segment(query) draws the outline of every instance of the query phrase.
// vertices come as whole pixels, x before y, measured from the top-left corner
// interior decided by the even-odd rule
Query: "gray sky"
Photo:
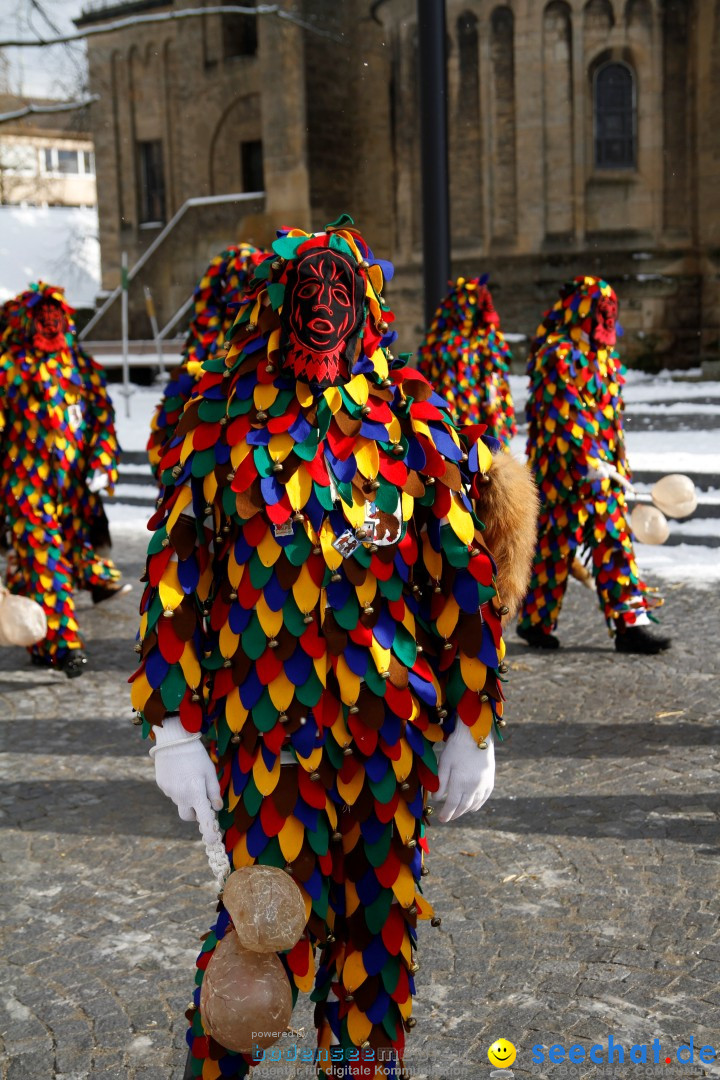
[[[0,69],[2,89],[30,96],[68,98],[77,94],[82,85],[85,68],[85,47],[83,43],[70,46],[6,50]],[[29,0],[0,0],[0,37],[32,38],[54,36],[51,28],[37,9],[41,8],[52,22],[63,32],[73,32],[72,18],[78,16],[87,0],[36,0],[36,6]]]

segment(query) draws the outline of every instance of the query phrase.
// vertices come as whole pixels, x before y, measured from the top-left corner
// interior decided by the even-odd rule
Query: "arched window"
[[[625,63],[611,63],[603,64],[595,73],[594,88],[594,125],[595,167],[603,169],[634,169],[636,164],[636,114],[634,73]]]

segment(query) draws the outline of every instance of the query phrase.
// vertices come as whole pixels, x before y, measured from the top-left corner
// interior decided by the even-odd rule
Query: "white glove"
[[[612,476],[614,471],[608,463],[602,460],[598,460],[597,466],[588,466],[585,479],[590,482],[596,481],[600,481],[608,479]]]
[[[486,738],[487,749],[480,749],[467,726],[458,719],[455,729],[446,742],[440,755],[439,766],[440,789],[433,796],[436,801],[445,800],[445,804],[439,815],[439,821],[446,822],[458,818],[467,812],[479,810],[493,791],[495,768],[494,743],[491,732]]]
[[[176,804],[181,819],[185,821],[197,820],[203,840],[208,845],[217,839],[217,826],[215,811],[222,809],[223,803],[214,766],[206,749],[198,739],[191,736],[176,717],[168,717],[162,726],[153,726],[156,744],[151,753],[155,760],[156,781],[161,791]]]
[[[97,493],[108,487],[109,483],[109,478],[107,474],[100,470],[95,470],[90,478],[88,482],[88,488],[91,493]]]

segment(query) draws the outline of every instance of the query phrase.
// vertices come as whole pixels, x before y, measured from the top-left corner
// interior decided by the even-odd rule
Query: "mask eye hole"
[[[346,307],[350,307],[350,297],[347,288],[343,285],[337,284],[333,286],[331,291],[332,295],[332,299],[342,306]]]
[[[315,298],[318,294],[320,290],[320,284],[317,282],[307,282],[300,287],[297,294],[300,300],[309,300]]]

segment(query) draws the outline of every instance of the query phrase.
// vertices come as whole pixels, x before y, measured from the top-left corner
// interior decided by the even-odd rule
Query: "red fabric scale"
[[[193,449],[200,451],[205,450],[214,445],[219,441],[221,433],[221,428],[219,423],[204,423],[194,430],[193,437]]]
[[[172,547],[168,547],[162,551],[157,553],[153,558],[149,560],[148,573],[148,581],[150,586],[154,588],[158,586],[170,560],[174,553]]]
[[[407,466],[401,461],[395,458],[390,457],[386,452],[380,450],[379,461],[379,472],[388,482],[399,488],[403,487],[407,483],[408,471]]]
[[[440,482],[436,487],[433,505],[433,513],[439,519],[445,518],[449,513],[452,501],[452,497],[450,489]]]
[[[406,925],[400,910],[397,906],[392,906],[387,919],[382,929],[382,939],[385,946],[389,953],[394,956],[399,955],[404,938]]]
[[[172,619],[163,619],[159,620],[157,627],[158,639],[160,651],[164,659],[171,663],[178,663],[184,651],[185,646],[185,642],[179,638],[175,630]]]
[[[297,399],[293,399],[283,414],[279,417],[274,417],[268,420],[267,427],[271,434],[283,433],[289,429],[295,421],[298,415],[300,407]]]
[[[370,564],[370,571],[378,580],[385,581],[390,579],[395,571],[393,562],[383,562],[377,555],[373,555]]]
[[[192,733],[200,731],[202,724],[202,709],[199,703],[192,701],[192,691],[189,689],[182,698],[179,708],[179,714],[181,722],[184,728]]]
[[[227,429],[227,441],[229,446],[234,446],[242,441],[250,430],[250,420],[248,415],[244,415],[236,418],[230,423]]]
[[[417,432],[416,437],[425,455],[426,461],[425,466],[421,472],[426,475],[438,478],[443,476],[446,470],[445,461],[441,454],[435,448],[427,437]]]
[[[361,722],[355,714],[348,717],[348,726],[352,734],[355,741],[362,753],[370,757],[376,748],[378,740],[378,732],[368,728]]]
[[[296,944],[285,956],[285,960],[292,972],[299,976],[305,976],[309,970],[312,960],[312,952],[309,940],[301,938]]]
[[[275,524],[282,524],[289,519],[293,512],[287,493],[283,493],[281,499],[276,503],[265,507],[268,518]]]
[[[227,622],[230,604],[225,602],[219,594],[215,599],[212,606],[210,620],[211,628],[218,633]],[[250,604],[244,606],[249,607],[254,606]]]
[[[216,674],[213,683],[212,701],[220,701],[235,688],[235,684],[232,669],[221,668]]]
[[[265,652],[262,654],[256,662],[256,670],[261,683],[266,687],[282,672],[283,666],[281,661],[277,659],[273,650],[266,648]]]
[[[407,1001],[410,994],[408,975],[405,967],[401,965],[400,968],[398,981],[394,991],[390,996],[395,1001],[399,1004],[403,1004]]]
[[[385,861],[375,869],[375,876],[383,888],[391,888],[397,879],[400,869],[401,864],[397,856],[391,846]]]
[[[231,485],[232,490],[237,493],[246,492],[258,475],[257,467],[251,454],[248,454],[237,471]]]
[[[326,651],[326,644],[324,638],[320,637],[317,625],[313,622],[302,635],[299,640],[305,653],[315,659],[318,659],[324,656]]]
[[[267,837],[274,837],[278,835],[284,826],[286,819],[277,810],[272,799],[264,799],[261,804],[260,809],[260,820],[264,832]]]
[[[387,804],[382,804],[375,800],[375,813],[379,820],[384,824],[388,824],[393,820],[399,801],[399,793],[397,790],[391,799]]]
[[[264,538],[268,529],[267,523],[263,519],[262,515],[257,514],[243,525],[243,536],[247,543],[251,547],[257,547]]]
[[[286,735],[285,731],[281,723],[277,723],[269,732],[265,733],[264,738],[265,744],[270,751],[275,754],[279,753],[282,746],[285,741]]]
[[[388,707],[395,715],[402,719],[408,720],[412,713],[413,705],[411,691],[407,688],[403,689],[399,689],[395,687],[388,681],[385,692],[385,700]]]
[[[324,443],[320,443],[318,447],[318,452],[313,460],[305,463],[305,467],[312,480],[322,486],[329,486],[329,477],[323,454],[324,452]]]
[[[491,560],[485,552],[481,551],[479,555],[471,558],[468,565],[468,570],[472,577],[482,585],[488,587],[492,585],[493,579],[493,566]]]
[[[357,448],[358,443],[357,436],[344,435],[334,420],[330,424],[327,435],[327,441],[330,449],[334,456],[340,460],[347,460],[354,452]]]
[[[303,800],[311,807],[318,809],[324,809],[326,805],[326,798],[325,791],[321,784],[311,780],[308,774],[303,768],[298,768],[298,785],[299,793]]]

